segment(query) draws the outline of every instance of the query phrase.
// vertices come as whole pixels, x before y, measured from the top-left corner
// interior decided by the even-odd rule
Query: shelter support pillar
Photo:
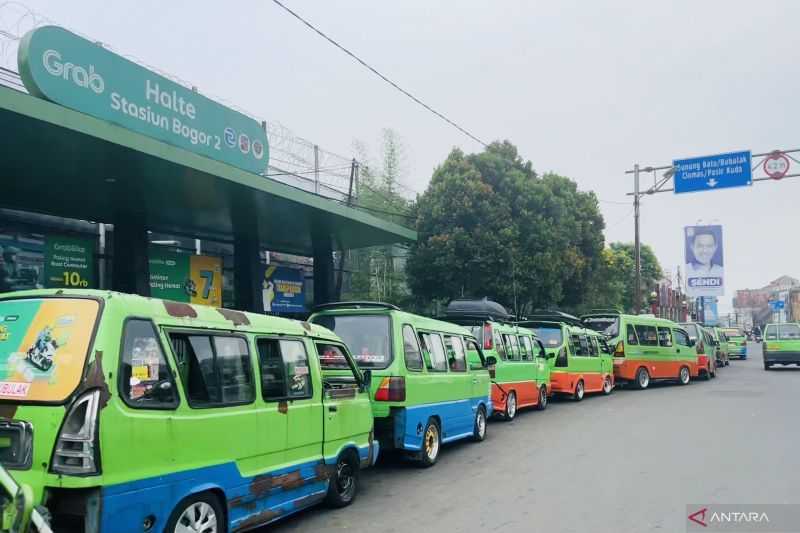
[[[334,264],[333,257],[332,240],[329,232],[320,221],[314,220],[312,224],[312,239],[314,270],[314,304],[317,305],[330,302],[335,301]]]
[[[145,296],[150,296],[149,262],[148,250],[149,242],[145,218],[142,213],[122,212],[114,219],[113,238],[112,289],[117,291]]]
[[[252,196],[245,191],[233,194],[232,211],[232,218],[234,238],[234,296],[237,309],[258,313],[263,313],[262,285],[263,267],[261,261],[261,251],[256,208]]]

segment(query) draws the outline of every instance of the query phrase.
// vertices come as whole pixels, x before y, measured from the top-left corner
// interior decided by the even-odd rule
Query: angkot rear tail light
[[[483,349],[493,349],[493,332],[492,327],[490,323],[485,323],[483,329]]]
[[[95,390],[80,397],[69,409],[58,436],[53,456],[51,470],[56,473],[74,475],[98,474],[97,448],[96,444],[98,407],[100,391]]]
[[[405,379],[402,377],[384,377],[375,393],[375,401],[394,401],[398,402],[405,401],[406,396],[405,383]]]
[[[619,341],[616,345],[613,356],[617,357],[625,357],[624,345],[623,341]]]

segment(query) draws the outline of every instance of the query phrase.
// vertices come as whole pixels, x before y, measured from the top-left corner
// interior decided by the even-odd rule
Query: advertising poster
[[[713,296],[720,296],[724,294],[724,272],[722,230],[721,225],[707,225],[703,226],[688,226],[684,228],[685,234],[685,266],[687,290],[687,294],[692,297]]]
[[[222,259],[218,257],[202,256],[176,253],[156,247],[151,247],[149,251],[150,285],[152,297],[182,302],[214,306],[218,307],[222,305]]]
[[[268,313],[296,313],[305,311],[304,278],[304,270],[269,265],[265,266],[262,284],[262,291],[264,310]]]
[[[703,323],[709,326],[718,326],[719,324],[718,301],[716,297],[703,297],[703,310],[704,314]]]
[[[56,402],[64,400],[79,385],[100,303],[93,300],[71,299],[25,299],[0,302],[0,399]]]
[[[80,237],[42,234],[0,229],[0,292],[46,288],[96,288],[95,250],[96,240],[91,237]]]
[[[44,283],[47,288],[86,288],[95,287],[94,239],[48,235],[46,239],[44,270]]]

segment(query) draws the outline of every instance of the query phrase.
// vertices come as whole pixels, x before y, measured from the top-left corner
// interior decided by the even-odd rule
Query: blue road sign
[[[768,303],[770,307],[773,311],[776,311],[785,309],[785,302],[781,300],[769,300]]]
[[[681,193],[703,191],[752,185],[751,151],[742,151],[673,161],[673,166],[675,170],[674,179],[675,185],[674,190],[676,194]]]

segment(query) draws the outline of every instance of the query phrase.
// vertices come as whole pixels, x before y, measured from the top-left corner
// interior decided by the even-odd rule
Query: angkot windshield
[[[734,328],[728,328],[721,330],[730,338],[743,337],[745,336],[741,329]]]
[[[698,333],[697,326],[694,324],[688,323],[690,324],[679,324],[689,335],[690,339],[697,340],[698,338]]]
[[[538,327],[533,329],[537,336],[541,341],[546,349],[559,347],[562,343],[563,339],[562,332],[560,327]]]
[[[22,402],[64,402],[77,387],[82,376],[100,306],[98,301],[86,299],[66,298],[33,298],[25,299],[0,301],[0,399]]]
[[[616,337],[619,333],[619,326],[620,320],[618,316],[589,316],[582,319],[585,326],[593,330],[601,333],[611,338]]]
[[[800,327],[796,324],[781,324],[779,327],[779,340],[791,340],[795,341],[800,340]]]
[[[388,316],[382,315],[322,315],[314,318],[313,322],[334,331],[345,343],[360,368],[367,369],[382,369],[388,367],[392,360],[392,354],[390,346],[390,321]],[[343,363],[342,361],[332,359],[328,362],[332,365]],[[329,363],[323,359],[323,363]]]

